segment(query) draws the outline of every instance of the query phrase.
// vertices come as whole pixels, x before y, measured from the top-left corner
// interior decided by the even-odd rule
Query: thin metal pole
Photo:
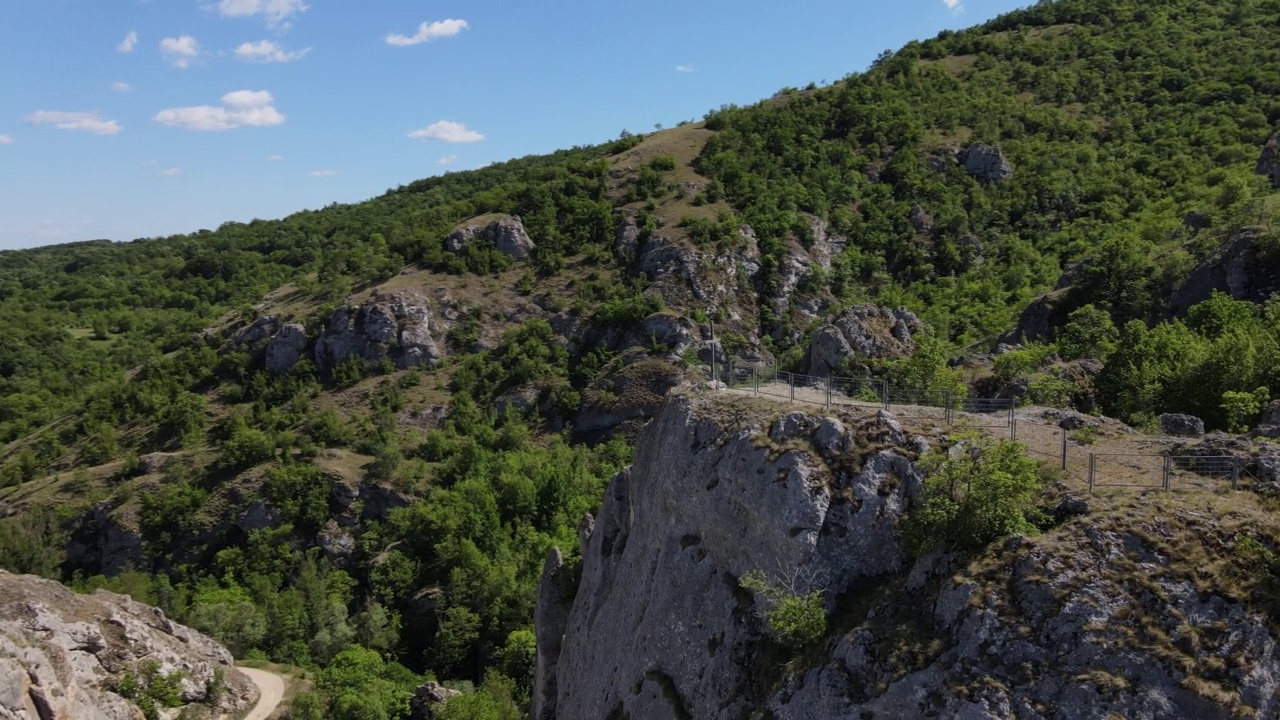
[[[944,416],[946,424],[949,425],[952,423],[952,410],[954,395],[952,391],[947,391],[944,393],[945,411]]]
[[[890,411],[890,397],[888,380],[882,380],[884,409],[886,411]]]
[[[1068,455],[1068,443],[1067,430],[1063,429],[1061,431],[1061,469],[1065,471],[1067,469]]]
[[[825,408],[829,411],[831,404],[831,383],[829,377],[825,384]]]
[[[1171,486],[1171,470],[1172,458],[1168,455],[1164,455],[1163,478],[1163,487],[1167,492]]]
[[[1089,492],[1092,493],[1094,489],[1096,468],[1096,455],[1090,452],[1088,479],[1089,481]]]
[[[1241,468],[1240,467],[1240,458],[1236,456],[1233,457],[1232,480],[1232,490],[1237,490],[1239,481]]]
[[[753,394],[758,396],[759,392],[759,379],[758,368],[754,367],[752,369],[753,390]]]
[[[795,373],[789,373],[790,402],[795,402]]]

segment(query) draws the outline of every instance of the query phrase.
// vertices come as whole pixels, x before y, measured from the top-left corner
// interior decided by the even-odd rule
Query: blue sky
[[[101,238],[124,240],[185,232],[367,198],[421,177],[613,138],[624,129],[636,132],[695,118],[724,103],[750,104],[788,86],[838,78],[866,67],[880,51],[980,22],[1025,4],[1014,0],[804,0],[653,0],[643,4],[602,1],[428,0],[6,0],[0,49],[0,249]]]

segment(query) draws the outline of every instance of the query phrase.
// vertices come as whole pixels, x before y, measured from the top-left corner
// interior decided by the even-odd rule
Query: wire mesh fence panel
[[[826,405],[829,403],[828,388],[828,378],[804,375],[793,373],[790,378],[794,389],[794,399],[798,402],[802,402]]]
[[[951,417],[952,393],[948,391],[920,389],[899,389],[889,388],[888,393],[887,409],[895,415],[908,418],[925,418],[949,422]]]
[[[1087,448],[1073,441],[1068,441],[1066,452],[1065,472],[1074,479],[1084,483],[1088,483],[1091,453]]]
[[[1019,419],[1017,427],[1017,440],[1022,443],[1027,452],[1032,454],[1038,458],[1054,461],[1057,466],[1061,467],[1063,452],[1063,430],[1055,426],[1050,426]]]
[[[1015,401],[1008,398],[973,398],[967,397],[956,403],[961,411],[966,414],[965,422],[972,427],[985,428],[1012,428],[1014,424]]]
[[[1167,470],[1169,466],[1166,455],[1096,453],[1091,456],[1090,487],[1166,488],[1168,479]]]
[[[887,384],[883,381],[872,378],[851,378],[834,376],[829,379],[832,405],[883,408],[886,403]]]
[[[1170,455],[1173,477],[1171,483],[1178,487],[1220,487],[1224,484],[1229,484],[1236,488],[1242,481],[1251,480],[1240,457],[1226,455],[1208,456],[1194,455]]]

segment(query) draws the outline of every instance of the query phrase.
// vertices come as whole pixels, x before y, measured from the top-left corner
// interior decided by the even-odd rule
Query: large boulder
[[[443,356],[432,335],[431,314],[427,299],[412,293],[398,293],[387,295],[377,295],[358,307],[343,307],[334,312],[315,343],[314,356],[317,367],[323,370],[331,369],[354,355],[372,363],[388,357],[397,367],[404,368],[438,362]]]
[[[1005,157],[1002,150],[998,147],[976,142],[966,150],[964,157],[964,165],[968,173],[984,184],[990,184],[1002,182],[1014,176],[1014,168]]]
[[[924,328],[923,322],[907,309],[901,307],[893,309],[867,305],[849,307],[820,328],[812,339],[808,354],[808,375],[827,377],[849,360],[859,363],[869,359],[891,359],[909,356],[915,349],[914,335]]]
[[[144,662],[155,662],[161,674],[182,673],[178,688],[180,702],[187,704],[203,702],[216,675],[222,675],[223,691],[213,713],[241,713],[257,700],[257,690],[250,681],[234,669],[231,653],[212,639],[168,619],[160,610],[103,590],[80,596],[58,583],[28,575],[13,575],[0,569],[0,718],[16,720],[59,719],[134,720],[143,716],[138,708],[112,690],[125,675],[138,675]]]
[[[1255,168],[1256,173],[1267,176],[1274,187],[1280,188],[1280,130],[1273,134],[1265,145]]]
[[[487,215],[468,221],[455,228],[445,239],[445,248],[450,252],[461,255],[472,241],[479,239],[492,242],[499,251],[517,260],[527,258],[535,248],[535,244],[529,236],[519,216],[501,215]]]

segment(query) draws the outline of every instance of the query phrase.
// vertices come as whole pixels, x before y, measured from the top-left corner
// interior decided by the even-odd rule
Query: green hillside
[[[1260,294],[1194,294],[1195,273],[1247,238],[1252,289],[1280,286],[1280,237],[1272,229],[1280,197],[1255,167],[1280,118],[1280,0],[1058,0],[884,54],[868,69],[825,87],[788,88],[753,106],[712,109],[700,123],[415,182],[368,201],[179,236],[120,243],[98,241],[0,254],[0,566],[128,592],[247,654],[319,669],[314,717],[402,717],[421,674],[478,685],[473,717],[527,703],[533,668],[532,605],[543,558],[554,544],[573,556],[580,518],[597,507],[609,476],[629,462],[629,439],[668,388],[691,376],[711,321],[725,351],[801,369],[810,338],[825,319],[856,303],[909,307],[931,327],[916,375],[888,362],[874,368],[896,378],[942,376],[947,359],[988,351],[1010,330],[1029,342],[973,380],[975,394],[1027,380],[1035,401],[1107,412],[1139,425],[1166,411],[1195,412],[1216,428],[1249,426],[1280,389],[1280,304]],[[389,341],[376,361],[355,355],[327,365],[312,349],[343,307],[362,307],[410,292],[429,299],[441,361],[412,368],[391,359],[407,341]],[[290,323],[305,330],[308,350],[284,372],[270,372],[256,328]],[[446,239],[460,226],[488,227],[516,216],[536,247],[522,259],[485,235],[452,252]],[[1101,365],[1087,392],[1043,369],[1082,359]]]

